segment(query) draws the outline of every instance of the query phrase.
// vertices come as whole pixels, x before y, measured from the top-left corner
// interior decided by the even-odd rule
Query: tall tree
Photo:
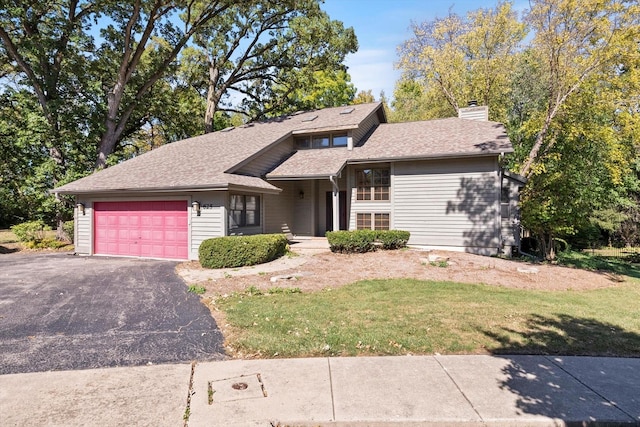
[[[468,13],[465,18],[451,12],[445,17],[413,25],[413,37],[398,48],[401,56],[398,66],[404,71],[406,81],[419,79],[428,91],[435,90],[454,112],[471,100],[476,100],[490,107],[490,113],[493,119],[504,121],[506,115],[504,98],[508,94],[509,86],[508,77],[514,63],[514,55],[526,33],[524,24],[520,22],[510,2],[501,2],[493,9],[481,9]]]
[[[353,101],[354,104],[359,104],[370,103],[375,102],[375,98],[373,94],[371,89],[365,91],[363,90],[359,91],[356,95]]]
[[[638,53],[638,42],[640,34],[640,6],[636,0],[532,0],[526,19],[535,33],[532,46],[546,81],[547,103],[535,141],[519,172],[526,176],[530,176],[536,172],[533,168],[541,149],[551,150],[555,144],[555,140],[547,137],[552,122],[561,111],[571,95],[577,92],[588,78],[603,69],[620,62],[621,56]]]
[[[184,46],[199,29],[229,8],[231,2],[224,0],[185,3],[166,0],[136,0],[131,2],[101,1],[61,1],[57,0],[21,2],[13,0],[0,13],[0,37],[4,52],[21,78],[35,93],[55,139],[63,140],[62,134],[67,127],[58,113],[59,109],[73,99],[87,99],[103,122],[88,131],[100,138],[97,144],[96,167],[104,167],[109,156],[126,133],[132,131],[132,116],[156,82],[163,77]],[[96,51],[93,38],[87,31],[97,19],[106,24],[100,33],[101,43]],[[58,163],[62,163],[64,155],[58,146],[54,146],[50,154]],[[182,18],[183,29],[175,23],[179,14]],[[154,37],[163,42],[152,44]]]
[[[297,88],[293,88],[289,85],[283,86],[275,86],[273,91],[276,95],[271,102],[276,105],[266,103],[263,111],[269,111],[268,115],[278,115],[300,111],[352,104],[356,90],[355,86],[351,83],[349,74],[343,70],[335,71],[316,71],[309,74],[305,71],[301,71],[298,80]]]
[[[338,80],[346,77],[338,71],[345,71],[342,63],[346,55],[357,50],[357,40],[352,28],[345,29],[342,23],[331,19],[319,7],[318,0],[285,0],[277,2],[267,1],[252,5],[240,1],[209,23],[203,31],[194,38],[194,47],[186,52],[181,62],[192,71],[192,81],[200,79],[207,90],[206,99],[205,132],[215,131],[214,120],[217,111],[247,114],[251,120],[287,110],[290,102],[300,98],[293,93],[320,84],[319,79],[325,80],[330,75]]]
[[[267,92],[273,74],[283,81],[303,71],[338,71],[345,53],[355,50],[355,37],[351,29],[345,30],[339,22],[330,20],[313,0],[276,2],[269,0],[254,0],[239,2],[225,0],[178,2],[170,0],[133,0],[127,3],[108,0],[57,0],[29,1],[7,0],[0,9],[0,93],[31,94],[30,103],[23,105],[32,113],[39,111],[43,120],[38,127],[48,137],[43,141],[34,137],[33,144],[43,143],[51,170],[48,176],[48,186],[56,186],[122,158],[130,156],[159,144],[202,132],[204,104],[197,82],[189,80],[187,71],[178,69],[180,54],[196,34],[203,44],[207,40],[228,42],[225,52],[240,52],[230,47],[234,41],[245,48],[249,43],[253,48],[246,51],[245,63],[259,64],[244,78],[246,96],[258,103],[250,94],[253,89],[262,101],[275,92]],[[238,29],[247,24],[240,17],[254,17],[245,35],[253,36],[258,27],[266,30],[258,39],[236,38]],[[257,19],[265,16],[255,11],[275,11],[288,12],[288,20],[278,21],[281,16],[274,12],[269,20]],[[11,137],[1,143],[10,144],[19,129],[11,125],[5,133]],[[222,112],[216,116],[220,123],[237,119]],[[294,70],[278,69],[283,65],[294,65]],[[0,181],[4,187],[7,180],[3,176]],[[2,111],[10,119],[10,110]],[[34,147],[39,154],[43,147]]]

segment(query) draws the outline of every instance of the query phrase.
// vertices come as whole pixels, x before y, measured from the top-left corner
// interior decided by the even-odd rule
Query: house
[[[76,195],[75,238],[77,254],[108,255],[176,259],[197,259],[199,246],[203,240],[218,236],[266,233],[286,233],[292,236],[323,236],[327,230],[350,229],[403,229],[411,232],[410,245],[492,254],[510,250],[518,238],[513,226],[517,217],[517,188],[522,184],[518,177],[500,170],[500,157],[514,151],[502,124],[488,121],[486,106],[461,109],[459,117],[417,122],[389,124],[380,102],[297,113],[257,123],[252,123],[171,143],[86,177],[54,189],[53,193]]]

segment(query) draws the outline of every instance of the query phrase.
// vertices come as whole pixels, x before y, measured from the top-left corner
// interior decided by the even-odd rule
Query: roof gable
[[[381,123],[363,140],[361,144],[350,151],[342,149],[303,150],[298,152],[267,175],[267,179],[291,179],[295,177],[304,177],[309,178],[332,175],[337,175],[347,163],[377,162],[397,160],[411,160],[455,157],[488,156],[512,152],[513,150],[503,125],[495,122],[484,122],[455,118],[449,118],[428,121],[399,123]]]
[[[382,109],[381,102],[355,105],[351,114],[339,114],[346,107],[338,107],[293,114],[186,139],[168,144],[53,190],[56,193],[72,194],[94,192],[121,191],[146,191],[221,188],[230,185],[243,185],[261,190],[277,191],[277,188],[256,177],[246,177],[232,173],[241,165],[254,158],[279,141],[295,133],[311,133],[331,129],[355,129],[367,117]],[[317,116],[313,121],[304,121],[310,116]]]

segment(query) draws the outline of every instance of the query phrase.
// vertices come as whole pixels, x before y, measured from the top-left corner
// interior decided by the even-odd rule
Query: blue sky
[[[398,61],[397,46],[411,37],[410,26],[411,22],[418,23],[447,15],[450,7],[455,14],[464,15],[471,10],[494,7],[497,1],[459,0],[326,0],[322,7],[332,19],[340,20],[348,27],[353,27],[360,43],[358,52],[347,57],[346,61],[353,83],[359,91],[371,89],[377,100],[382,89],[385,93],[388,99],[392,99],[395,83],[400,77],[400,71],[395,69],[394,64]]]

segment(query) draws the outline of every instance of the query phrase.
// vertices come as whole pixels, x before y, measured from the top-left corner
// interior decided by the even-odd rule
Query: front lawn
[[[612,252],[607,253],[604,249],[593,253],[585,251],[580,252],[572,251],[561,252],[557,254],[557,262],[561,265],[573,267],[586,270],[598,271],[609,271],[621,275],[640,278],[640,265],[629,261],[635,260],[635,255],[618,256],[623,252],[616,253]]]
[[[237,357],[289,357],[422,354],[474,354],[478,353],[640,356],[640,285],[636,280],[608,288],[584,291],[533,291],[490,286],[404,279],[362,281],[336,289],[308,293],[282,292],[262,293],[256,289],[215,300],[215,307],[225,312],[227,325],[227,345]]]

